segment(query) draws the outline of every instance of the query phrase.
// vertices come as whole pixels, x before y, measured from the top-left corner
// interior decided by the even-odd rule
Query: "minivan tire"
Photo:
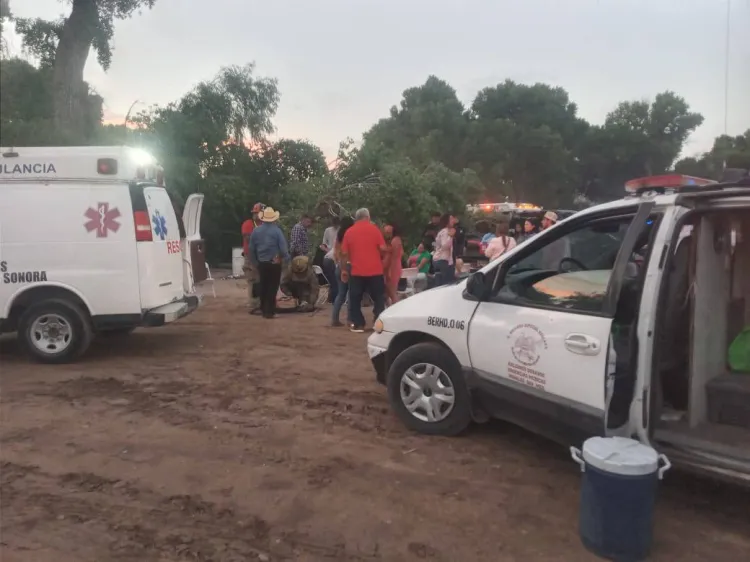
[[[455,436],[466,430],[472,421],[470,395],[461,371],[461,367],[458,361],[451,351],[437,343],[427,342],[413,345],[399,354],[390,366],[386,379],[387,389],[390,404],[397,416],[409,429],[426,435]],[[423,421],[415,417],[405,406],[401,397],[401,382],[404,374],[409,368],[422,363],[431,364],[441,369],[450,380],[454,390],[454,405],[447,417],[439,421],[433,422]]]
[[[18,325],[18,336],[21,343],[31,357],[41,362],[51,364],[57,364],[69,362],[75,359],[85,352],[89,347],[93,338],[93,332],[88,314],[76,303],[64,298],[54,298],[35,303],[28,307],[21,315]],[[45,352],[35,343],[36,337],[33,333],[46,316],[59,321],[62,325],[67,327],[69,337],[66,345],[57,351],[52,350]]]

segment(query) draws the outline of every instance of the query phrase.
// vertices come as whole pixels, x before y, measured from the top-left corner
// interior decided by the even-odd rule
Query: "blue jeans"
[[[351,323],[358,328],[364,328],[365,324],[365,320],[361,308],[362,298],[365,292],[369,294],[373,301],[373,309],[374,319],[378,318],[385,308],[385,281],[383,275],[369,276],[355,276],[351,275],[349,281],[349,289],[350,293],[349,304],[349,308]]]
[[[334,303],[338,292],[338,286],[336,270],[336,265],[333,260],[324,258],[322,265],[323,272],[329,284],[328,303]]]
[[[449,264],[447,260],[437,260],[433,263],[436,275],[435,284],[437,286],[451,284],[455,278],[455,267],[453,264]]]
[[[337,284],[337,291],[332,310],[332,322],[336,323],[340,322],[340,312],[347,299],[349,291],[349,284],[341,280],[341,269],[338,264],[335,269],[335,279],[330,281]],[[351,323],[351,319],[348,307],[347,308],[347,323]]]

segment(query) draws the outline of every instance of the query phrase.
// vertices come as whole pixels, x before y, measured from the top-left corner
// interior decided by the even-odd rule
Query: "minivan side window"
[[[533,307],[556,308],[568,311],[591,312],[602,312],[613,267],[624,238],[632,221],[632,216],[594,220],[577,229],[552,238],[546,244],[530,253],[509,259],[502,282],[491,297],[492,301]]]

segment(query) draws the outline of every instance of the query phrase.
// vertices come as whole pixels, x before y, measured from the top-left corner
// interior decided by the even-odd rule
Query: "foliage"
[[[714,145],[711,150],[697,157],[689,157],[676,162],[675,171],[690,175],[712,179],[719,180],[725,167],[750,169],[750,128],[744,134],[734,137],[723,135],[715,139]]]
[[[681,151],[688,137],[703,121],[703,116],[690,111],[687,101],[671,92],[665,92],[657,95],[652,103],[642,101],[621,103],[607,117],[603,127],[591,127],[583,144],[580,158],[583,184],[582,193],[593,200],[607,200],[621,196],[623,183],[631,178],[661,173],[670,169]]]
[[[5,20],[12,18],[12,13],[10,7],[9,0],[0,0],[0,57],[5,57],[7,53],[7,45],[4,35],[3,37],[4,26]]]
[[[52,68],[53,119],[50,125],[54,128],[53,135],[57,138],[85,138],[89,136],[92,115],[88,85],[83,81],[83,72],[91,47],[96,53],[98,62],[104,70],[109,70],[112,58],[112,42],[114,30],[114,20],[128,18],[143,8],[152,8],[156,0],[66,0],[71,6],[70,14],[64,19],[51,21],[38,18],[15,19],[16,29],[22,36],[25,50],[39,59],[41,68]]]
[[[127,19],[143,8],[152,8],[156,0],[68,0],[74,10],[80,6],[91,4],[96,16],[90,30],[82,30],[78,27],[74,27],[70,32],[90,37],[89,45],[93,47],[96,53],[98,62],[104,70],[108,70],[111,64],[112,56],[112,42],[115,19]],[[23,46],[30,53],[39,59],[42,65],[53,65],[65,24],[71,22],[70,18],[51,21],[38,18],[19,18],[15,20],[16,30],[23,38]],[[81,22],[78,26],[87,25],[89,22]]]
[[[37,57],[38,67],[18,59],[0,60],[1,144],[6,145],[132,144],[150,149],[165,166],[170,190],[179,202],[197,190],[206,194],[202,225],[211,261],[225,261],[239,241],[239,226],[259,200],[282,211],[282,226],[288,230],[304,211],[322,218],[335,214],[353,214],[358,207],[368,207],[376,220],[397,223],[409,243],[416,244],[431,211],[461,213],[467,203],[484,199],[524,201],[546,206],[569,207],[619,197],[624,180],[671,169],[689,135],[702,123],[702,117],[691,111],[686,101],[670,91],[659,94],[651,101],[625,101],[618,105],[600,126],[587,124],[564,89],[543,84],[524,85],[509,80],[480,90],[467,107],[448,83],[432,75],[422,84],[405,90],[399,103],[365,133],[361,145],[348,138],[341,144],[335,167],[330,170],[320,149],[306,140],[269,140],[280,98],[276,79],[256,76],[254,64],[221,68],[214,78],[198,84],[180,99],[162,107],[152,107],[130,120],[131,127],[101,124],[102,101],[82,80],[84,64],[92,47],[105,70],[111,64],[113,22],[153,6],[156,0],[67,0],[72,11],[61,21],[15,20],[26,50]],[[678,161],[675,169],[716,178],[725,164],[747,159],[750,131],[739,137],[719,137],[710,153]]]
[[[48,68],[38,68],[23,60],[16,58],[0,59],[0,143],[4,146],[38,146],[53,145],[62,146],[88,144],[100,144],[98,137],[101,130],[102,109],[103,99],[92,91],[88,94],[82,129],[77,132],[54,127],[53,118],[52,71]]]
[[[54,64],[57,47],[64,23],[63,19],[52,21],[46,20],[39,18],[17,18],[15,21],[16,32],[22,36],[22,45],[25,50],[37,58],[42,68],[51,68]]]

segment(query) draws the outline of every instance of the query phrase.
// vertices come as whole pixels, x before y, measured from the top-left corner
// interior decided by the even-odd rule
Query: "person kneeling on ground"
[[[314,310],[320,291],[318,279],[311,265],[310,260],[307,256],[297,256],[291,260],[291,264],[284,272],[281,282],[281,289],[283,293],[293,297],[297,300],[298,304],[297,309],[302,312],[308,312]]]

